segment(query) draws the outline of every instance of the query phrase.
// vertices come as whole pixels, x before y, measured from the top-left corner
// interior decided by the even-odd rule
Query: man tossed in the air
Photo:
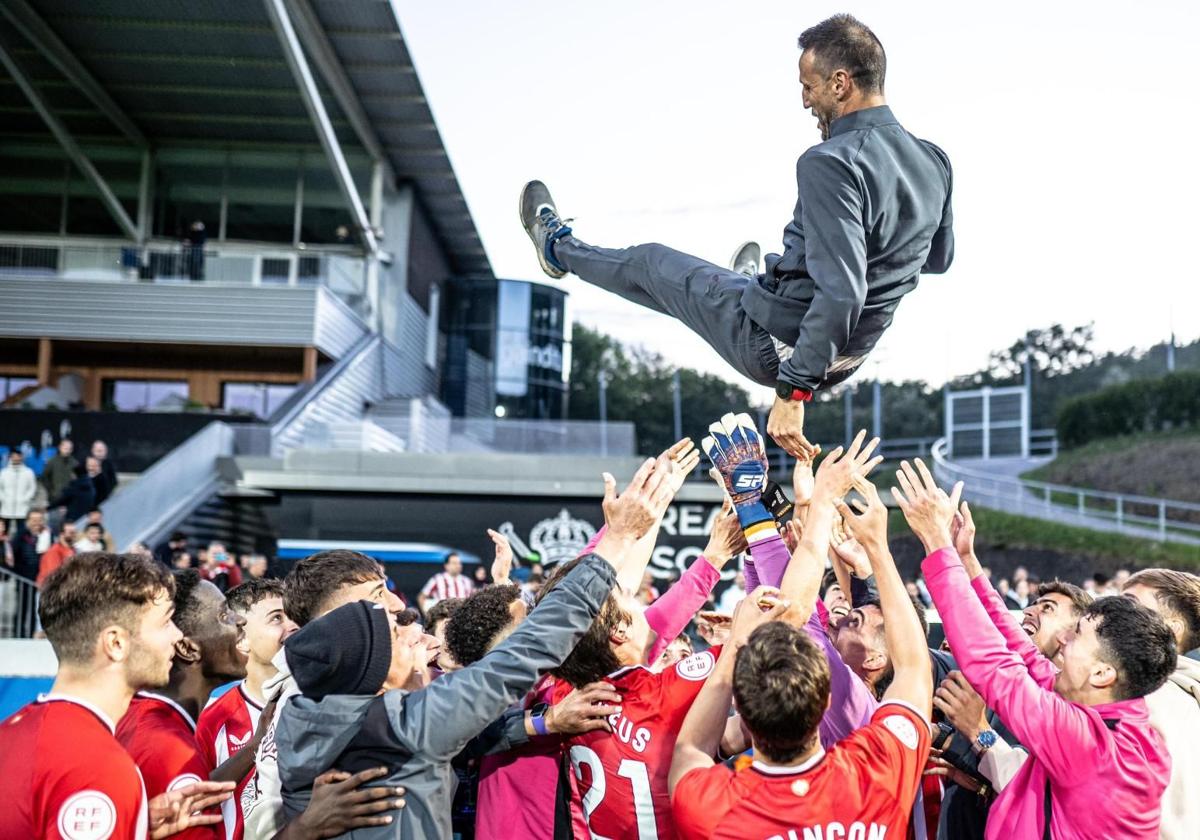
[[[891,322],[900,299],[917,285],[919,274],[946,272],[953,259],[950,162],[943,150],[906,132],[883,98],[887,57],[873,32],[850,15],[837,15],[801,33],[799,71],[804,103],[817,119],[823,142],[806,150],[797,163],[798,198],[793,218],[783,230],[784,253],[767,255],[764,273],[752,278],[658,244],[645,244],[623,249],[598,248],[580,241],[561,218],[546,186],[538,180],[525,185],[519,211],[545,272],[556,279],[570,273],[634,302],[679,319],[709,343],[738,372],[777,391],[766,431],[785,449],[797,456],[813,449],[803,435],[804,405],[816,391],[844,381],[859,367]]]

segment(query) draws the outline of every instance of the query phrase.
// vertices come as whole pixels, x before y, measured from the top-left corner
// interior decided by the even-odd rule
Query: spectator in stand
[[[240,569],[228,552],[225,545],[220,542],[214,541],[209,544],[206,558],[200,568],[201,576],[206,580],[214,583],[222,593],[234,588],[242,583],[242,574]]]
[[[473,592],[475,587],[470,578],[463,574],[463,566],[460,556],[457,552],[450,552],[443,563],[443,571],[430,578],[418,595],[418,606],[423,614],[439,601],[448,598],[466,598]]]
[[[716,605],[717,611],[731,615],[736,604],[746,597],[746,579],[743,571],[738,569],[732,582],[722,593]]]
[[[32,581],[38,577],[41,555],[53,544],[53,536],[46,524],[44,511],[33,509],[27,515],[25,521],[12,537],[14,560],[13,570],[15,574]]]
[[[0,564],[11,570],[15,565],[15,558],[11,538],[8,531],[8,522],[0,518]]]
[[[180,551],[173,554],[170,565],[172,569],[185,569],[194,567],[194,563],[193,558],[189,552],[185,551]]]
[[[90,453],[91,457],[96,459],[101,470],[94,479],[96,491],[96,506],[101,505],[111,494],[116,487],[118,482],[116,467],[109,455],[108,447],[104,441],[98,440],[93,442]]]
[[[47,499],[53,507],[54,500],[60,497],[66,488],[74,480],[79,462],[73,455],[74,448],[71,439],[64,439],[59,443],[57,453],[45,464],[41,477],[42,483],[46,490]]]
[[[487,569],[481,565],[476,567],[472,575],[474,588],[477,590],[487,587],[491,583]]]
[[[94,508],[86,514],[85,528],[90,525],[95,524],[100,526],[102,534],[102,541],[107,552],[116,553],[116,541],[112,534],[104,527],[102,511],[98,508]]]
[[[58,497],[52,498],[51,505],[56,508],[63,520],[73,522],[83,517],[95,507],[95,492],[93,476],[99,472],[98,462],[88,457],[86,465],[76,465],[74,479],[67,485]]]
[[[997,581],[995,589],[1005,603],[1007,608],[1008,595],[1011,593],[1011,586],[1007,578],[1001,578]],[[1088,594],[1094,597],[1094,590],[1087,590]]]
[[[268,578],[269,568],[269,564],[267,559],[264,555],[258,554],[253,554],[248,556],[248,560],[245,566],[245,578],[249,580]]]
[[[1160,837],[1164,840],[1191,840],[1200,836],[1200,753],[1195,748],[1196,735],[1200,730],[1200,663],[1180,654],[1173,673],[1162,687],[1147,697],[1151,724],[1162,736],[1171,752],[1172,763],[1170,780],[1163,798]],[[1124,573],[1123,594],[1160,615],[1174,634],[1178,651],[1185,652],[1200,647],[1200,577],[1185,572],[1162,569],[1146,569],[1131,576],[1123,570],[1114,575],[1114,582],[1121,580]]]
[[[1027,608],[1031,602],[1030,593],[1030,583],[1027,577],[1023,577],[1017,579],[1012,590],[1004,597],[1009,608],[1015,610],[1023,610]]]
[[[104,540],[104,535],[103,526],[97,523],[88,523],[83,530],[83,535],[75,542],[74,547],[76,553],[106,551],[107,549]]]
[[[151,561],[155,559],[153,553],[147,545],[139,541],[132,544],[126,553]],[[112,539],[109,533],[105,531],[106,542]]]
[[[166,684],[180,632],[172,622],[172,579],[162,568],[122,555],[92,554],[64,568],[46,581],[41,604],[41,618],[59,665],[52,690],[0,724],[0,772],[7,781],[8,802],[0,811],[0,838],[128,838],[161,838],[186,828],[216,824],[221,818],[203,812],[231,796],[233,785],[202,782],[147,801],[139,768],[113,735],[116,722],[122,720],[136,691]]]
[[[170,567],[174,566],[174,559],[179,553],[188,551],[188,540],[187,535],[180,531],[175,531],[170,536],[168,540],[157,547],[154,552],[156,560],[165,566]]]
[[[207,239],[206,227],[203,221],[197,219],[191,223],[184,241],[184,252],[187,275],[191,281],[200,281],[204,279],[205,273],[205,247]]]
[[[0,518],[6,522],[8,533],[14,534],[31,509],[37,492],[37,479],[32,470],[24,464],[24,459],[20,450],[14,449],[9,455],[8,463],[0,472]]]
[[[50,548],[41,555],[36,583],[40,590],[50,575],[75,555],[74,545],[78,538],[77,529],[73,522],[68,521],[63,523],[58,538]]]

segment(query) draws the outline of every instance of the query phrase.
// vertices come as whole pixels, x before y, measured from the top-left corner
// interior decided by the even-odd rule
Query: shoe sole
[[[543,246],[538,240],[533,230],[534,221],[527,222],[525,218],[525,199],[529,184],[535,182],[528,182],[522,190],[519,198],[518,211],[522,225],[534,246],[539,264],[545,274],[554,279],[560,279],[566,276],[567,272],[561,270],[550,264],[545,255],[545,250]],[[551,198],[550,205],[554,206]],[[547,196],[549,196],[549,192],[546,188]]]
[[[758,253],[753,261],[756,269],[756,274],[761,262],[761,248],[755,241],[746,241],[737,247],[730,258],[729,265],[731,270],[738,272],[739,258],[744,250],[751,246],[755,246],[755,249]]]

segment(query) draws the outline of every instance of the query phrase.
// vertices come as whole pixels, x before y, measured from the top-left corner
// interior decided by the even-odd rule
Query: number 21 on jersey
[[[632,797],[639,840],[659,840],[648,773],[645,763],[629,759],[622,759],[617,771],[618,779],[612,780],[614,784],[628,783],[632,789]],[[582,797],[583,809],[593,840],[608,840],[593,829],[593,814],[604,800],[609,791],[603,764],[596,752],[587,746],[575,745],[570,748],[570,757],[575,778],[582,783],[584,779],[583,766],[589,768],[590,786]]]

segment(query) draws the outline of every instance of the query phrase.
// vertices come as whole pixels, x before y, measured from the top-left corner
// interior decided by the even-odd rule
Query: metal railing
[[[0,567],[0,638],[32,638],[37,628],[37,588],[34,582]]]
[[[153,545],[199,504],[216,492],[220,485],[218,458],[233,456],[234,450],[234,429],[226,423],[213,421],[144,471],[133,484],[114,496],[102,506],[106,528],[121,537],[123,551],[137,541]]]
[[[938,480],[948,485],[962,480],[966,498],[993,509],[1067,524],[1167,541],[1200,544],[1200,504],[1147,496],[1115,493],[1033,480],[994,473],[978,466],[967,467],[946,458],[947,441],[941,439],[933,446],[934,471]]]
[[[140,248],[132,244],[71,244],[51,242],[36,243],[0,241],[0,276],[36,277],[117,282],[203,282],[208,284],[246,286],[319,285],[327,287],[361,314],[366,308],[366,259],[350,250],[293,248],[245,245],[206,245],[200,248],[169,241],[153,242]]]

